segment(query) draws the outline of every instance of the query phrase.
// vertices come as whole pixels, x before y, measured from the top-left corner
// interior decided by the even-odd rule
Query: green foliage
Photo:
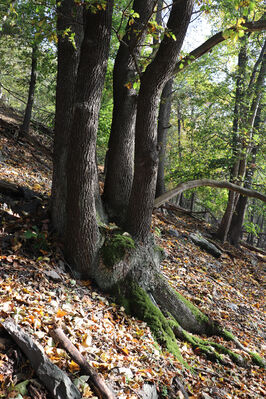
[[[33,226],[31,230],[28,230],[24,232],[24,236],[23,237],[26,242],[31,245],[33,249],[37,251],[42,250],[47,250],[48,248],[48,244],[46,235],[43,231],[42,233],[37,226]]]

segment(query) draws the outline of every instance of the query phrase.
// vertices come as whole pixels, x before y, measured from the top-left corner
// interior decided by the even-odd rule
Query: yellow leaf
[[[33,187],[34,190],[40,190],[41,188],[41,186],[39,184],[35,183]]]
[[[127,348],[122,348],[122,352],[127,355],[129,354],[129,352]]]
[[[79,365],[72,360],[69,364],[68,366],[70,371],[72,372],[79,371],[80,367]]]

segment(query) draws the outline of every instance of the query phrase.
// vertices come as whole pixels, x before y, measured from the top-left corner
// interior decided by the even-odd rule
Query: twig
[[[50,331],[50,335],[59,343],[61,347],[67,351],[71,357],[81,368],[86,374],[90,376],[90,381],[96,394],[102,399],[115,399],[116,397],[111,388],[107,385],[103,379],[95,370],[86,360],[72,343],[64,333],[61,328],[55,328]]]

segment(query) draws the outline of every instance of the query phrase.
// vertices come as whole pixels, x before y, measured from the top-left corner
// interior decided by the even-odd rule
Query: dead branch
[[[259,200],[266,202],[266,196],[260,192],[241,187],[242,186],[225,181],[218,181],[210,179],[203,179],[199,180],[195,180],[182,183],[178,184],[175,188],[163,194],[155,199],[154,206],[156,209],[172,198],[177,195],[187,190],[198,187],[206,186],[218,188],[224,188],[233,191],[237,192],[245,196],[261,199]]]
[[[90,376],[90,380],[89,380],[92,384],[94,390],[98,396],[102,399],[115,399],[116,397],[110,387],[106,383],[101,376],[97,373],[93,367],[91,367],[84,357],[81,354],[64,333],[61,328],[55,328],[50,332],[51,336],[55,339],[55,341],[59,343],[61,347],[67,351],[71,357],[81,368],[86,374]]]

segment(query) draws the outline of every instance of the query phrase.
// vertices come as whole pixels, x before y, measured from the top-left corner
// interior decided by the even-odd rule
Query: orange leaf
[[[57,317],[61,318],[65,316],[66,314],[67,316],[67,312],[64,311],[60,309],[58,309],[56,316]]]

